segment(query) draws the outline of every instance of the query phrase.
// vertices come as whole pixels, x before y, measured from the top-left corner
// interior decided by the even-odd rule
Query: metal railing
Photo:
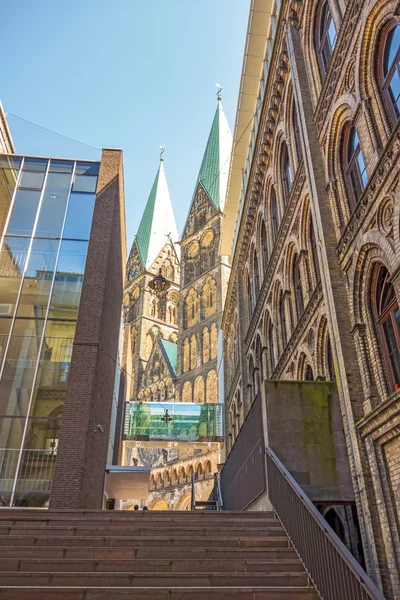
[[[315,587],[323,600],[385,600],[384,596],[356,561],[278,458],[268,445],[266,449],[267,469],[268,495],[275,511]]]
[[[221,486],[220,481],[220,474],[221,473],[217,472],[214,475],[214,485],[215,495],[218,507],[218,510],[223,510],[223,502]]]
[[[56,456],[56,450],[38,449],[27,449],[22,452],[21,464],[18,475],[17,488],[18,491],[49,491],[53,480],[55,468]],[[19,449],[0,449],[0,488],[3,492],[12,490],[17,471],[18,463]]]

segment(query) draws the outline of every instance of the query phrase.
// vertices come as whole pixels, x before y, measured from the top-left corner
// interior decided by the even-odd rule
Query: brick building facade
[[[263,380],[336,380],[367,571],[390,598],[399,593],[400,445],[398,432],[400,415],[399,242],[399,113],[399,65],[400,5],[398,1],[284,0],[280,2],[252,2],[246,52],[241,84],[227,197],[222,232],[221,252],[231,254],[232,267],[223,319],[228,450],[233,446]],[[254,116],[248,129],[249,114]]]

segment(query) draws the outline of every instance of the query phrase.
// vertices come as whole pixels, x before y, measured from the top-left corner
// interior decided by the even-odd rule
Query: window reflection
[[[36,172],[23,170],[20,183],[20,188],[41,189],[43,185],[45,174],[44,172]]]
[[[83,175],[81,176],[76,176],[73,187],[73,192],[84,192],[93,193],[96,191],[97,181],[97,177],[91,176],[87,176]]]
[[[34,223],[40,198],[40,191],[26,190],[20,190],[16,192],[14,206],[7,232],[8,234],[25,235],[30,236],[32,233]]]
[[[17,316],[22,316],[26,317],[37,316],[44,317],[45,315],[56,262],[56,258],[59,242],[58,240],[38,239],[33,239],[31,252],[26,270],[18,306]]]
[[[47,180],[40,211],[39,218],[35,235],[49,237],[60,237],[66,209],[71,181],[71,175],[64,173],[49,173]]]
[[[1,316],[13,315],[16,301],[24,269],[30,242],[30,238],[22,238],[7,236],[4,241],[0,256],[0,301],[2,308]]]
[[[76,319],[78,312],[82,288],[84,271],[88,246],[87,242],[63,240],[60,253],[50,306],[50,311],[49,316],[53,318],[59,318]]]
[[[75,193],[71,193],[67,214],[63,237],[66,238],[88,240],[90,235],[95,198],[95,194]]]

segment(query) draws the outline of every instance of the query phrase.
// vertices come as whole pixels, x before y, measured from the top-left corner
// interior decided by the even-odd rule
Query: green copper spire
[[[202,185],[210,197],[216,208],[222,209],[225,198],[229,165],[229,160],[232,143],[232,137],[220,99],[219,98],[217,109],[214,117],[199,173],[198,180]]]
[[[173,242],[177,241],[178,237],[176,225],[170,198],[162,160],[161,158],[160,163],[139,227],[137,233],[135,242],[142,262],[145,268],[150,267],[170,237]]]

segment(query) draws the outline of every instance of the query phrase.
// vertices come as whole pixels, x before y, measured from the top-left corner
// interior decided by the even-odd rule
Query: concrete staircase
[[[272,513],[246,513],[199,511],[195,512],[105,511],[56,511],[13,509],[0,509],[0,600],[250,600],[318,600],[319,596],[311,585],[302,565],[279,522]]]

